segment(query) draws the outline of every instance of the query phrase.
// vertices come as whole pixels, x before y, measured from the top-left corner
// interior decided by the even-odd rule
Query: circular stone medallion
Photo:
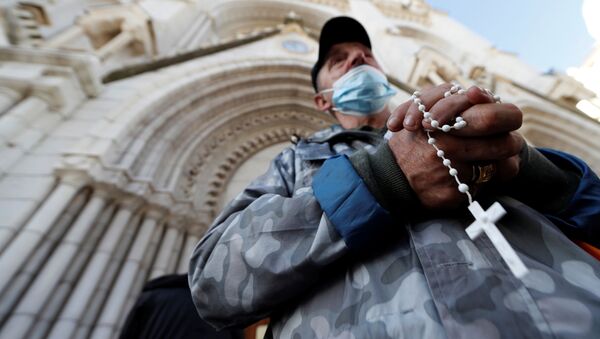
[[[287,50],[294,53],[305,54],[311,51],[307,44],[299,40],[289,39],[284,41],[283,40],[282,46]]]

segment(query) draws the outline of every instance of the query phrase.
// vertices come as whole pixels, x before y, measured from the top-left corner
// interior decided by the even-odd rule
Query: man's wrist
[[[353,154],[349,158],[354,168],[364,181],[370,191],[383,207],[392,213],[397,213],[399,208],[406,210],[416,205],[417,199],[404,174],[398,165],[392,152],[387,143],[381,143],[373,154],[369,153],[365,150],[361,150]]]
[[[508,194],[541,211],[560,211],[566,207],[577,189],[580,177],[576,172],[570,171],[560,168],[548,159],[536,149],[525,144],[520,153],[520,167],[519,172],[515,178],[511,181],[507,188]]]

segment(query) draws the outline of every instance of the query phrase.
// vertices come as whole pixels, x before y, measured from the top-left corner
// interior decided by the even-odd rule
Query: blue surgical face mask
[[[368,65],[361,65],[351,69],[334,83],[331,89],[327,89],[320,92],[323,93],[333,91],[332,101],[334,110],[345,114],[357,116],[366,116],[380,113],[386,106],[391,97],[397,93],[389,84],[385,75],[377,69]]]

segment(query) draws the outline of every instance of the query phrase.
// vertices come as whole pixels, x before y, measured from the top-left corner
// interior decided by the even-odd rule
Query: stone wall
[[[491,48],[490,44],[420,0],[404,6],[398,1],[319,0],[303,1],[273,0],[184,1],[54,1],[4,2],[0,11],[0,238],[0,338],[109,338],[116,337],[126,314],[145,281],[164,274],[187,271],[187,257],[222,206],[249,178],[239,171],[263,172],[266,162],[262,151],[291,145],[290,140],[307,135],[332,123],[331,116],[313,109],[309,71],[316,57],[318,28],[330,17],[343,14],[355,16],[368,27],[377,55],[393,82],[402,89],[393,102],[397,105],[409,96],[408,89],[454,80],[489,87],[509,102],[517,103],[526,114],[522,132],[531,144],[560,148],[581,156],[600,171],[600,125],[579,112],[574,104],[592,94],[566,75],[539,75],[514,56]]]

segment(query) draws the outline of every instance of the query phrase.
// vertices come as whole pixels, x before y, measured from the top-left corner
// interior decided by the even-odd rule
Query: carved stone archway
[[[310,65],[302,60],[278,59],[231,62],[215,65],[199,64],[193,73],[176,67],[109,86],[106,91],[119,90],[127,84],[152,84],[144,88],[143,96],[130,103],[123,101],[105,114],[116,123],[99,127],[112,132],[111,139],[98,139],[91,133],[82,139],[83,150],[66,153],[57,172],[57,183],[29,221],[5,250],[11,257],[11,265],[5,267],[8,275],[0,278],[0,291],[6,291],[0,305],[5,311],[3,319],[10,337],[33,337],[69,338],[77,336],[111,338],[118,332],[128,310],[146,280],[166,274],[186,271],[189,254],[216,214],[225,188],[236,168],[261,149],[288,140],[294,134],[304,136],[331,123],[329,116],[312,108],[313,91],[309,75]],[[54,287],[62,292],[54,294],[50,292]],[[39,271],[39,275],[30,275],[31,271]]]
[[[127,110],[136,112],[130,121],[126,131],[102,157],[107,162],[103,166],[111,175],[96,175],[97,180],[115,178],[114,171],[127,172],[125,181],[117,185],[134,187],[141,182],[151,186],[151,191],[170,196],[172,201],[181,206],[175,208],[170,204],[164,204],[166,209],[172,208],[201,219],[203,224],[210,223],[218,211],[224,190],[231,176],[244,161],[263,148],[289,140],[292,135],[306,136],[333,123],[332,117],[313,109],[313,90],[309,80],[310,65],[288,60],[261,61],[233,63],[223,67],[217,72],[209,72],[186,80],[166,90],[162,89],[157,97],[152,93],[147,93],[150,103],[140,103],[139,108],[130,106]],[[149,200],[155,200],[152,192],[142,192]]]
[[[223,126],[219,126],[214,133],[198,144],[192,156],[183,168],[182,177],[179,181],[176,190],[177,194],[185,199],[193,200],[195,208],[206,212],[214,218],[222,206],[224,193],[228,184],[236,170],[256,153],[272,145],[288,141],[294,136],[305,137],[317,130],[325,127],[331,123],[328,118],[302,107],[289,107],[281,106],[267,108],[260,111],[247,113],[228,122]]]

